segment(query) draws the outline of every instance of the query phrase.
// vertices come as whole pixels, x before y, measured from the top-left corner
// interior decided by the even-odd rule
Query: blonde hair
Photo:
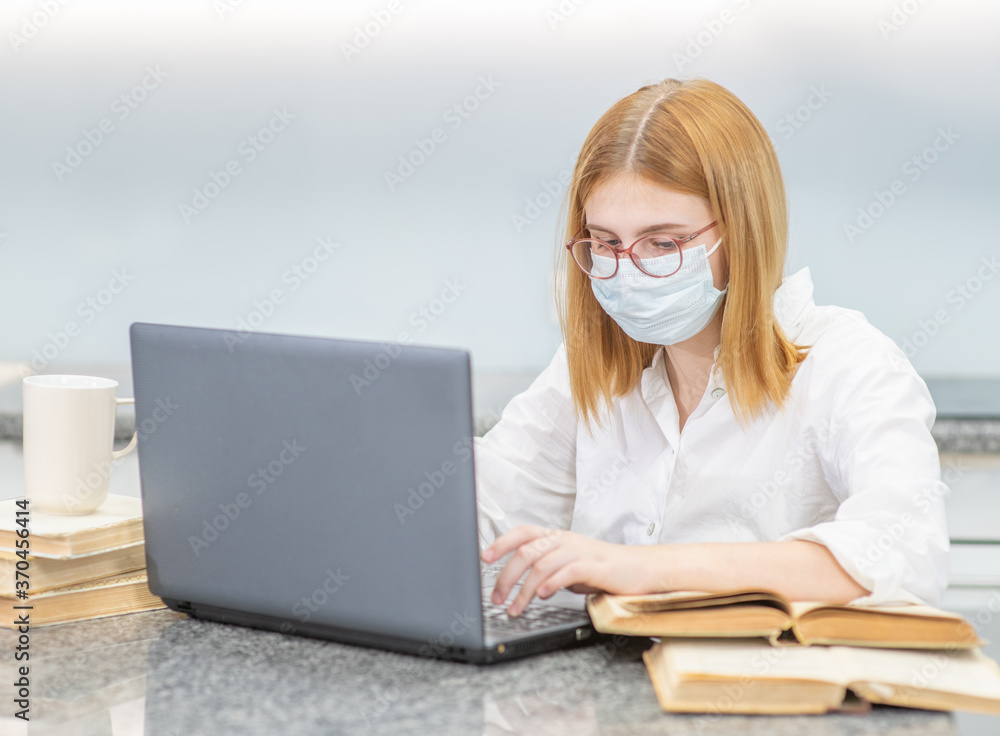
[[[775,151],[763,126],[747,107],[727,89],[709,80],[667,80],[643,87],[616,103],[597,121],[584,142],[567,192],[565,236],[558,246],[556,301],[568,362],[570,383],[576,411],[592,431],[591,421],[601,425],[600,404],[631,392],[661,346],[634,341],[602,308],[591,291],[590,278],[576,266],[564,245],[584,226],[584,208],[591,194],[601,185],[619,176],[637,175],[676,191],[704,198],[715,215],[729,267],[729,287],[724,299],[719,362],[737,420],[744,425],[766,412],[769,406],[783,407],[795,370],[809,347],[793,344],[780,328],[773,311],[773,295],[782,282],[787,243],[787,215],[783,181]]]

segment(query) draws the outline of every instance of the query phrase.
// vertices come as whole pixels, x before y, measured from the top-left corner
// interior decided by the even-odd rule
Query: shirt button
[[[725,394],[725,390],[721,388],[717,388],[711,392],[714,398],[720,398]]]
[[[647,529],[647,536],[651,536],[652,535],[655,528],[655,523],[650,523],[650,524]]]

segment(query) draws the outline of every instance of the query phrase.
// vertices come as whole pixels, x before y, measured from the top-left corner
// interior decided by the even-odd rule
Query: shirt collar
[[[804,267],[795,273],[784,278],[774,296],[773,307],[776,318],[787,338],[794,343],[802,332],[810,310],[815,307],[813,299],[813,284],[809,267]]]

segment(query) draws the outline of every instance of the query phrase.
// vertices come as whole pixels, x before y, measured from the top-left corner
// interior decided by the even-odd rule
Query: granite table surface
[[[468,665],[199,620],[166,609],[36,629],[32,633],[32,736],[132,736],[326,734],[504,735],[746,734],[831,736],[835,734],[896,736],[962,734],[953,714],[876,705],[867,713],[806,716],[754,716],[663,713],[659,708],[640,653],[653,642],[642,637],[559,651],[495,665]],[[0,720],[0,733],[15,735],[25,732],[10,718]],[[14,632],[0,630],[0,650],[11,652]],[[11,658],[6,655],[0,669],[7,684]],[[9,697],[4,693],[4,714],[10,716]]]

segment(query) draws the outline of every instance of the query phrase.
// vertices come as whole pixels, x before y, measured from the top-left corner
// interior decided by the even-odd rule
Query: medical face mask
[[[593,293],[603,308],[632,339],[646,343],[669,345],[683,341],[697,334],[711,322],[728,288],[721,290],[715,288],[709,257],[721,243],[721,237],[709,251],[704,244],[684,251],[681,268],[671,276],[664,278],[654,278],[640,271],[628,256],[620,258],[617,273],[610,279],[591,279]],[[606,260],[608,270],[614,270],[613,258],[594,255],[595,261]]]

